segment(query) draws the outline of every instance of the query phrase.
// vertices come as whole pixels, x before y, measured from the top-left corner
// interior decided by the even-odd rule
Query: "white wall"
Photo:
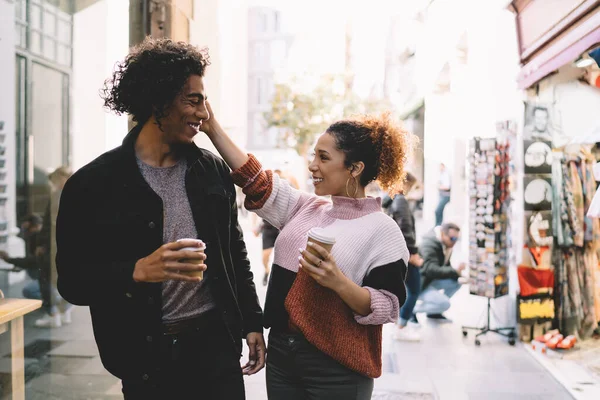
[[[7,171],[6,182],[10,183],[7,188],[8,200],[6,206],[0,208],[0,219],[5,219],[9,221],[9,226],[13,229],[16,225],[16,202],[15,198],[16,166],[15,158],[16,154],[15,149],[15,135],[16,125],[15,116],[16,112],[15,105],[15,37],[14,16],[15,14],[13,1],[0,0],[0,88],[2,88],[2,94],[0,97],[0,121],[4,121],[4,128],[0,131],[5,137],[4,142],[0,144],[6,147],[6,152],[4,157],[6,161],[4,170]]]
[[[0,220],[7,220],[10,235],[6,245],[0,245],[0,249],[7,251],[12,257],[21,257],[25,255],[25,248],[24,241],[15,235],[19,232],[16,223],[16,147],[15,139],[16,125],[15,116],[16,112],[15,73],[15,38],[14,5],[12,1],[0,0],[0,87],[3,93],[0,97],[0,121],[4,121],[4,126],[0,133],[4,135],[4,142],[0,144],[6,148],[4,157],[6,161],[4,169],[7,173],[6,177],[8,201],[5,206],[0,207]],[[18,273],[2,274],[2,279],[7,280],[2,285],[10,285],[25,279],[25,271]]]
[[[119,145],[122,139],[127,134],[127,117],[110,114],[103,108],[103,102],[99,94],[104,82],[112,73],[115,63],[123,59],[128,51],[128,33],[129,19],[128,2],[120,0],[101,0],[75,14],[73,32],[74,45],[73,54],[72,114],[72,167],[78,169],[104,152]]]

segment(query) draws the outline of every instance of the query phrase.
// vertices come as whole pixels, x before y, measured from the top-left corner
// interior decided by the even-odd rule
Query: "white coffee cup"
[[[332,248],[336,241],[334,237],[329,235],[324,228],[315,227],[311,229],[308,233],[308,242],[317,244],[324,248],[331,253]],[[315,249],[310,246],[307,246],[307,251],[316,256],[321,258],[321,256]]]
[[[205,253],[204,252],[206,248],[206,244],[202,241],[198,239],[187,238],[176,240],[179,242],[186,240],[191,240],[196,241],[200,243],[200,247],[186,247],[179,250],[181,251],[189,251]],[[203,280],[203,271],[180,271],[180,273],[193,277],[198,277]],[[195,259],[182,259],[178,261],[182,263],[198,264],[197,265],[205,263],[203,260]]]

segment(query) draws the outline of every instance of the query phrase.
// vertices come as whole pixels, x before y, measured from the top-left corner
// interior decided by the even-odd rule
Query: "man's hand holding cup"
[[[176,280],[192,282],[200,282],[203,278],[203,273],[207,267],[205,264],[206,256],[204,252],[206,246],[201,240],[195,239],[181,239],[177,241],[165,244],[148,256],[138,260],[135,266],[133,274],[133,279],[137,282],[162,282],[168,280]]]

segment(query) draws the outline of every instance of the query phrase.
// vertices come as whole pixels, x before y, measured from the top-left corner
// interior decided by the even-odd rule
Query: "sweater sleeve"
[[[363,316],[355,314],[355,319],[359,324],[368,325],[379,325],[396,321],[398,317],[400,308],[406,300],[405,278],[406,278],[409,253],[401,231],[397,224],[390,218],[382,214],[377,230],[369,241],[369,256],[364,259],[369,267],[362,281],[362,286],[370,292],[371,312]]]
[[[355,319],[359,324],[366,325],[378,325],[393,322],[398,318],[400,308],[404,303],[406,299],[406,289],[404,283],[407,270],[405,260],[401,259],[395,262],[375,268],[368,274],[362,285],[369,291],[371,298],[371,313],[367,315],[363,316],[355,314]]]
[[[249,160],[240,168],[232,171],[232,178],[235,184],[241,188],[246,197],[244,204],[247,209],[252,211],[278,229],[282,229],[285,224],[290,220],[298,209],[305,203],[310,200],[312,196],[295,189],[285,180],[268,170],[263,170],[261,165],[254,155],[249,154]]]

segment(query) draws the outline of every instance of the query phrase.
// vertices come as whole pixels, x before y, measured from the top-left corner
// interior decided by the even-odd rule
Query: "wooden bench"
[[[42,303],[40,300],[20,299],[8,299],[0,298],[0,334],[4,333],[10,330],[11,340],[11,391],[13,400],[25,400],[24,336],[24,315],[29,313],[41,307]]]

